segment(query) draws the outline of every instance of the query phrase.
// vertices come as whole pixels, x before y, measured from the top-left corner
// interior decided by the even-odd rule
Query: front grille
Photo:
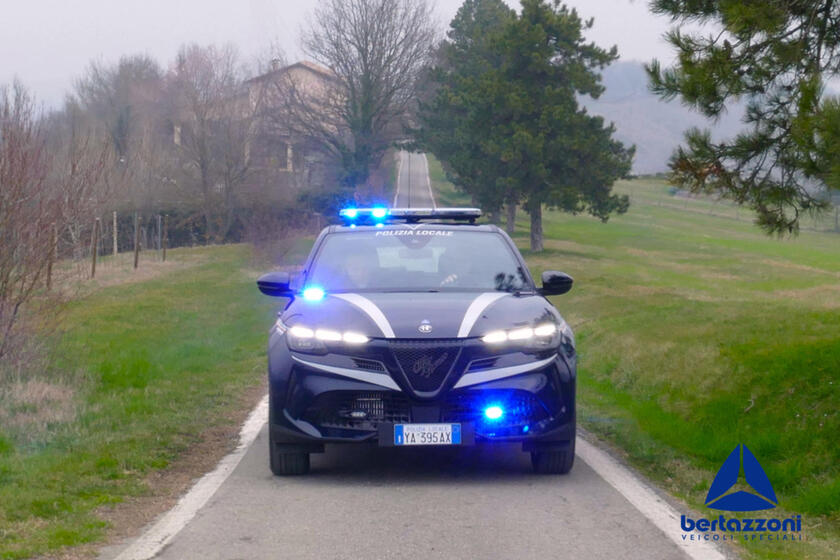
[[[536,396],[524,391],[511,391],[495,393],[482,393],[478,395],[458,395],[447,398],[442,410],[442,422],[475,422],[480,432],[483,426],[494,429],[502,429],[533,424],[548,417],[549,413],[543,404]],[[493,405],[502,407],[504,413],[500,419],[489,422],[484,415],[485,408]]]
[[[379,423],[386,422],[410,422],[410,408],[407,399],[401,395],[385,392],[366,392],[336,391],[322,394],[315,399],[303,415],[303,419],[319,428],[376,429]]]
[[[448,340],[402,340],[390,342],[390,347],[396,360],[413,390],[421,392],[433,392],[438,390],[442,385],[453,364],[459,355],[462,345],[460,341]]]

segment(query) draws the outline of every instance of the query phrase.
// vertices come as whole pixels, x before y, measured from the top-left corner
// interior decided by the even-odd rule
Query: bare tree
[[[42,118],[28,92],[19,83],[10,88],[0,88],[0,359],[8,352],[14,326],[20,317],[23,306],[32,299],[55,255],[56,237],[85,216],[89,221],[99,200],[107,163],[107,148],[97,149],[89,138],[77,136],[62,151],[49,144]]]
[[[89,113],[97,122],[103,126],[112,139],[115,152],[121,158],[129,158],[132,143],[142,136],[143,123],[151,118],[160,95],[163,75],[160,68],[155,60],[146,55],[122,56],[117,64],[109,65],[94,62],[90,64],[85,76],[76,83],[76,94],[82,109]]]
[[[248,176],[249,168],[248,150],[254,131],[254,122],[259,106],[242,84],[245,72],[235,49],[229,46],[224,47],[189,45],[180,50],[170,81],[173,119],[177,130],[178,151],[183,162],[184,182],[200,195],[208,240],[219,241],[224,239],[233,223],[238,189]]]
[[[166,121],[163,71],[155,60],[146,55],[122,56],[115,64],[91,63],[83,77],[75,84],[75,95],[68,98],[61,116],[74,128],[90,127],[92,132],[110,139],[117,157],[113,177],[119,204],[135,209],[159,208],[162,200],[172,200],[172,142],[171,125]]]
[[[266,106],[273,108],[272,119],[281,130],[313,140],[340,162],[342,185],[351,190],[367,181],[371,173],[380,166],[385,151],[402,136],[403,126],[411,111],[418,78],[431,53],[437,34],[430,3],[426,0],[325,0],[316,11],[309,27],[302,36],[306,54],[327,69],[323,80],[306,80],[291,72],[284,73]]]

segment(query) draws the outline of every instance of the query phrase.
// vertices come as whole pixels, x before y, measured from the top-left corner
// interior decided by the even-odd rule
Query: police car
[[[482,212],[471,208],[425,209],[342,209],[343,225],[328,226],[319,234],[301,273],[271,272],[257,280],[263,294],[289,299],[271,330],[268,347],[270,466],[276,476],[308,473],[311,453],[323,452],[326,443],[364,443],[382,446],[465,446],[519,441],[530,455],[536,473],[568,473],[574,462],[576,359],[574,333],[546,297],[571,290],[573,278],[561,272],[545,271],[537,287],[513,241],[495,225],[475,224]]]

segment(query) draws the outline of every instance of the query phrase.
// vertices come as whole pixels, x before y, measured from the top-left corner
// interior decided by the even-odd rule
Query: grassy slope
[[[692,504],[701,508],[709,483],[725,457],[739,443],[747,444],[765,468],[784,509],[804,513],[809,536],[830,537],[806,551],[816,557],[837,558],[840,503],[840,420],[838,416],[840,367],[840,235],[805,233],[793,240],[768,239],[743,217],[741,221],[709,215],[721,208],[709,202],[673,199],[662,182],[644,180],[620,184],[617,189],[632,195],[632,211],[605,224],[589,218],[550,213],[545,225],[547,251],[539,255],[525,254],[535,275],[548,268],[559,268],[575,276],[578,285],[569,296],[553,299],[577,331],[581,356],[580,383],[580,417],[584,425],[620,445],[638,465]],[[799,557],[807,549],[764,544],[750,547],[750,553],[763,557]],[[517,242],[526,247],[524,220]]]
[[[430,183],[435,195],[435,201],[438,207],[456,207],[473,206],[469,196],[457,190],[447,179],[439,161],[430,154],[427,153]]]
[[[272,316],[271,303],[260,297],[245,269],[250,255],[244,245],[171,251],[172,259],[203,254],[205,263],[169,272],[142,283],[109,287],[72,304],[64,317],[69,329],[57,353],[57,370],[72,377],[78,413],[73,421],[54,427],[43,440],[26,442],[0,430],[0,558],[21,558],[61,547],[100,539],[106,526],[94,513],[95,508],[146,491],[141,478],[152,470],[162,468],[195,440],[207,426],[226,421],[226,413],[242,405],[240,396],[246,388],[259,384],[264,374],[265,329]]]

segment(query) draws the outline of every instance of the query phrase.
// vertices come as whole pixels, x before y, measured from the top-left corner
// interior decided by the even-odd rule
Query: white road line
[[[395,189],[395,193],[393,202],[392,207],[397,207],[397,204],[399,193],[401,181],[401,170],[402,168],[403,154],[407,153],[404,151],[400,151],[399,154],[398,170],[397,177],[397,183]]]
[[[432,204],[432,208],[436,208],[436,203],[433,192],[430,182],[430,176],[427,155],[426,157],[426,153],[422,153],[425,162],[426,174],[426,180],[429,193]]]
[[[179,499],[178,503],[142,535],[117,556],[115,560],[146,560],[154,557],[193,519],[196,514],[208,501],[234,470],[254,441],[266,421],[268,413],[268,397],[267,394],[251,412],[241,429],[237,448],[221,460],[213,471],[205,475],[183,496]]]
[[[657,527],[689,557],[695,560],[722,560],[726,558],[713,543],[705,541],[691,541],[682,539],[680,529],[680,514],[631,472],[607,454],[579,436],[576,441],[576,455],[582,459],[603,479],[617,490],[638,510]]]

